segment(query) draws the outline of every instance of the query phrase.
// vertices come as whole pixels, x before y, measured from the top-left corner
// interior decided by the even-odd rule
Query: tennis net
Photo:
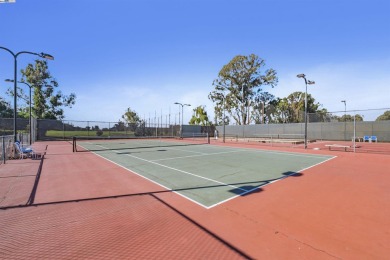
[[[132,149],[153,148],[176,146],[201,145],[210,143],[210,140],[208,134],[186,134],[181,137],[172,136],[152,137],[125,137],[121,136],[115,137],[116,136],[104,137],[85,137],[73,136],[73,152],[90,151],[118,150]]]

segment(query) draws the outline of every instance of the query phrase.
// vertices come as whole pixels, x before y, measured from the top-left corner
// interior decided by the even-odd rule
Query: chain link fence
[[[36,141],[59,140],[65,140],[72,139],[73,136],[92,137],[98,136],[105,137],[144,137],[151,136],[155,137],[164,136],[172,136],[189,135],[201,133],[212,133],[213,130],[210,126],[204,127],[196,125],[185,125],[157,123],[148,121],[144,121],[134,124],[127,124],[123,122],[87,121],[65,120],[37,119],[33,118],[31,121],[31,142],[30,139],[30,124],[28,119],[17,119],[17,126],[18,140],[25,144],[30,144]],[[13,135],[13,118],[0,118],[0,136],[4,136]]]
[[[36,140],[65,140],[70,139],[74,136],[85,137],[146,137],[150,136],[155,137],[180,136],[181,132],[181,125],[158,124],[146,122],[143,121],[136,124],[126,124],[122,122],[85,121],[63,120],[65,121],[55,120],[37,120]],[[199,126],[191,126],[183,125],[183,134],[201,133],[204,130]]]
[[[310,140],[334,140],[351,141],[354,136],[360,141],[364,136],[375,136],[379,142],[390,142],[390,118],[385,118],[386,113],[390,113],[390,108],[379,109],[361,110],[315,113],[307,113],[307,138]],[[248,125],[233,125],[217,126],[217,130],[221,137],[225,131],[225,136],[233,138],[241,138],[248,139],[252,138],[295,139],[303,139],[305,132],[304,112],[298,110],[295,122],[289,122],[289,120],[281,120],[277,122],[273,119],[273,123],[263,123]],[[268,120],[267,114],[264,118]]]
[[[24,144],[30,144],[38,140],[68,140],[75,136],[82,136],[120,137],[173,136],[188,135],[200,133],[207,133],[213,137],[216,129],[220,136],[225,132],[225,136],[232,136],[236,138],[256,138],[263,137],[277,139],[303,139],[305,132],[304,111],[297,111],[289,110],[278,112],[273,108],[266,107],[265,111],[258,111],[256,124],[247,125],[205,126],[184,125],[178,124],[169,124],[170,116],[166,116],[165,122],[163,116],[150,119],[145,119],[136,124],[127,124],[121,121],[116,122],[61,120],[31,119],[31,129],[29,119],[17,119],[17,132],[21,134],[18,138]],[[312,140],[351,140],[354,136],[360,140],[366,136],[375,136],[379,142],[390,142],[390,120],[386,115],[390,112],[390,108],[362,110],[311,113],[307,113],[307,139]],[[13,118],[0,118],[0,136],[13,135]]]
[[[8,160],[15,157],[15,153],[13,145],[14,137],[14,118],[0,118],[0,158],[1,162],[0,163],[4,163]],[[31,138],[30,131],[30,123],[28,119],[21,119],[17,118],[17,134],[16,139],[24,146],[28,146],[33,142]]]

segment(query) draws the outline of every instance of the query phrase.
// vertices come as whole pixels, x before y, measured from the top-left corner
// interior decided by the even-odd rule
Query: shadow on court
[[[284,177],[290,177],[288,176],[295,177],[299,177],[303,176],[303,174],[298,172],[289,171],[287,172],[281,173],[286,176]]]
[[[263,191],[262,186],[266,185],[278,180],[283,179],[287,177],[300,177],[304,174],[297,172],[292,171],[283,172],[281,177],[267,180],[256,181],[243,183],[239,183],[229,184],[231,185],[238,186],[238,185],[254,183],[259,184],[257,185],[246,185],[240,186],[234,189],[228,191],[232,193],[241,196],[245,196],[249,195],[253,193],[258,193],[262,191]]]
[[[190,187],[179,188],[170,190],[161,190],[138,193],[121,194],[109,196],[96,197],[77,199],[70,200],[56,201],[41,203],[34,203],[35,198],[40,175],[41,171],[41,167],[40,167],[33,189],[30,194],[28,202],[24,205],[11,205],[3,207],[0,207],[0,210],[33,206],[42,206],[47,205],[68,203],[98,200],[118,198],[136,196],[145,195],[149,195],[165,193],[186,191],[208,189],[213,188],[217,188],[229,186],[237,186],[237,188],[229,190],[231,193],[242,196],[247,196],[253,193],[257,193],[263,191],[262,186],[266,185],[278,180],[291,176],[295,177],[299,177],[304,174],[290,171],[283,173],[281,177],[272,179],[264,180],[258,180],[247,182],[232,183],[211,185],[198,186]]]

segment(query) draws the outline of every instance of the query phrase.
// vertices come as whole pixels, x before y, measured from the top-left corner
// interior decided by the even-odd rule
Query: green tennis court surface
[[[207,145],[185,145],[179,142],[157,143],[148,147],[140,143],[140,149],[124,140],[119,142],[95,142],[87,141],[76,144],[96,154],[121,166],[149,180],[177,193],[202,206],[209,208],[239,196],[243,196],[257,190],[262,186],[284,178],[333,158],[329,156],[281,152]]]

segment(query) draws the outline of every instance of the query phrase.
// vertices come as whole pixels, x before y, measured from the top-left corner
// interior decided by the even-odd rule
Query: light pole
[[[225,143],[225,134],[226,136],[225,131],[226,120],[225,111],[226,99],[224,95],[223,97],[223,101],[224,105],[223,110],[223,143]]]
[[[244,88],[244,84],[242,87],[242,119],[243,123],[242,121],[243,125],[242,124],[243,128],[242,126],[243,129],[243,138],[245,138],[245,128],[246,116],[245,105]]]
[[[297,77],[299,78],[303,78],[305,81],[305,116],[305,125],[304,142],[304,148],[307,149],[307,86],[308,84],[311,85],[316,83],[313,81],[307,80],[305,74],[298,74]]]
[[[2,49],[10,53],[14,58],[14,94],[15,92],[14,99],[14,130],[13,134],[15,143],[17,140],[17,94],[16,96],[17,90],[17,57],[21,54],[29,54],[38,56],[46,59],[53,60],[55,59],[52,55],[44,53],[37,53],[26,51],[21,51],[17,53],[16,54],[7,48],[3,47],[0,46],[0,49]]]
[[[32,104],[31,100],[32,94],[32,86],[25,82],[18,81],[17,83],[22,83],[28,86],[29,88],[29,129],[30,139],[29,143],[31,146],[32,142],[32,124],[31,126],[32,118]],[[8,79],[4,80],[7,82],[14,82],[14,80]],[[16,95],[16,93],[13,94]]]
[[[345,125],[344,123],[345,127],[344,135],[344,139],[346,142],[346,100],[343,100],[340,102],[344,103],[345,109],[344,117],[344,121]]]
[[[264,117],[265,109],[265,101],[263,101],[262,104],[262,124],[266,123],[265,122],[265,115]]]
[[[192,106],[189,104],[184,104],[177,102],[176,102],[173,104],[179,105],[181,106],[182,112],[182,118],[180,128],[180,137],[183,138],[183,107],[186,106]]]
[[[225,132],[226,118],[225,114],[226,100],[225,94],[219,93],[216,95],[223,100],[222,106],[223,110],[223,116],[222,114],[223,118],[223,143],[225,143]]]

